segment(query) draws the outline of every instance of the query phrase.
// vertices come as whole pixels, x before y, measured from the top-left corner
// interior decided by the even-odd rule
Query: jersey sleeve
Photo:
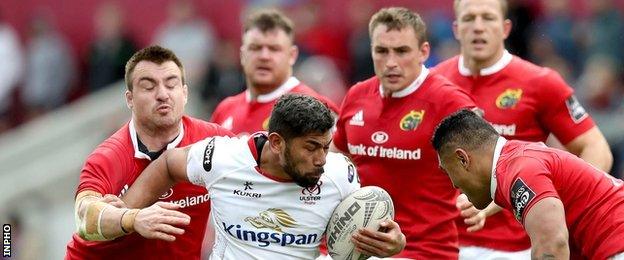
[[[540,96],[541,100],[539,102],[541,111],[537,113],[541,124],[556,136],[562,144],[566,144],[596,125],[575,96],[574,91],[555,71],[547,70],[546,74],[542,77],[537,78],[535,84],[540,85]]]
[[[515,217],[520,223],[524,225],[524,220],[526,215],[536,203],[545,198],[552,197],[560,199],[552,181],[552,174],[541,161],[531,157],[519,157],[510,163],[507,169],[510,180],[506,189],[511,209]]]
[[[216,179],[226,172],[227,165],[226,160],[228,156],[228,143],[231,139],[228,137],[212,137],[203,140],[192,145],[189,151],[187,159],[187,177],[191,183],[208,188],[213,184]]]
[[[359,177],[355,166],[348,157],[342,154],[336,153],[331,153],[327,155],[334,157],[335,163],[332,164],[330,169],[326,169],[329,171],[332,171],[330,177],[337,187],[340,193],[342,199],[344,199],[350,194],[361,187]]]
[[[125,182],[124,178],[128,175],[125,169],[125,162],[120,153],[109,147],[98,147],[87,159],[82,169],[80,174],[78,187],[75,194],[88,190],[97,192],[103,195],[106,194],[114,194],[124,188],[120,186]]]

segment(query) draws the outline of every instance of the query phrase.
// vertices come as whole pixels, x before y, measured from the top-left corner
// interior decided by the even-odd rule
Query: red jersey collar
[[[506,67],[511,61],[513,57],[507,50],[504,50],[502,57],[494,64],[489,67],[481,69],[480,76],[485,76],[494,74],[500,71]],[[464,58],[460,54],[458,64],[458,70],[462,76],[472,76],[471,72],[464,64]]]
[[[261,103],[267,103],[275,100],[284,94],[290,92],[292,89],[300,84],[300,81],[296,78],[291,76],[289,79],[276,89],[269,93],[260,95],[256,97],[255,101]],[[246,101],[248,102],[252,102],[251,92],[248,90],[245,91]]]
[[[391,93],[391,97],[396,98],[401,98],[409,95],[417,90],[422,84],[425,80],[429,74],[429,69],[428,69],[423,65],[421,65],[421,71],[418,77],[409,85],[405,88],[399,91]],[[383,87],[381,83],[380,82],[379,89],[380,95],[383,99]]]
[[[129,127],[129,132],[131,139],[134,151],[134,157],[140,159],[144,159],[151,160],[149,156],[143,152],[139,151],[138,146],[137,134],[133,119],[131,119],[128,125]],[[184,126],[181,119],[180,126],[180,132],[178,136],[171,142],[168,144],[166,148],[167,150],[173,148],[177,147],[181,142],[184,136]]]

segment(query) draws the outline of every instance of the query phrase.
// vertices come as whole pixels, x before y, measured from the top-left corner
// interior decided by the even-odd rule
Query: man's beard
[[[294,161],[291,156],[290,151],[287,145],[285,152],[285,164],[283,168],[285,172],[289,175],[296,184],[304,188],[313,187],[319,182],[320,174],[318,178],[315,176],[310,176],[297,170]],[[320,168],[311,173],[323,173],[325,169]]]

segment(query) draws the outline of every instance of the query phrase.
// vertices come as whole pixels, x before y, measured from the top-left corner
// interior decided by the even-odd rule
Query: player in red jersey
[[[547,147],[542,143],[534,143],[519,141],[508,141],[499,135],[491,125],[470,111],[462,110],[443,120],[436,130],[432,142],[440,158],[440,167],[446,171],[454,184],[460,188],[477,208],[484,208],[493,201],[498,205],[513,212],[515,217],[524,227],[532,241],[532,259],[562,259],[582,257],[589,259],[619,259],[624,256],[624,242],[621,237],[624,232],[624,183],[571,154],[561,150]]]
[[[337,114],[339,108],[328,99],[318,94],[293,76],[293,67],[298,55],[298,48],[294,44],[294,38],[293,25],[290,19],[277,10],[260,10],[249,16],[244,25],[242,38],[241,55],[241,61],[246,79],[247,88],[245,92],[227,98],[220,103],[212,114],[211,121],[219,124],[237,134],[244,135],[267,129],[271,110],[277,99],[285,93],[300,93],[314,96],[325,103]]]
[[[511,22],[505,18],[507,11],[507,2],[503,0],[456,0],[454,4],[456,19],[453,28],[456,37],[461,45],[461,54],[440,64],[433,69],[434,73],[441,74],[471,94],[479,107],[484,110],[484,118],[492,124],[496,130],[506,138],[530,141],[545,141],[550,133],[554,134],[567,150],[599,168],[608,172],[612,164],[612,156],[605,138],[574,96],[573,91],[555,71],[535,65],[518,57],[512,55],[505,50],[504,42],[511,29]],[[460,238],[460,258],[475,259],[488,259],[488,257],[530,257],[529,240],[522,228],[507,210],[488,218],[484,229],[474,232],[467,232],[468,227],[460,217],[457,221]]]
[[[342,105],[333,144],[339,150],[350,155],[358,167],[362,186],[372,185],[379,186],[387,190],[395,202],[396,218],[407,238],[407,246],[397,257],[424,259],[448,259],[457,258],[458,253],[457,230],[453,221],[459,212],[455,206],[456,191],[446,175],[438,169],[438,162],[434,150],[429,141],[435,126],[446,116],[462,108],[474,108],[475,104],[469,95],[441,76],[431,74],[422,64],[429,56],[430,47],[425,36],[426,27],[419,15],[405,8],[395,8],[380,9],[371,19],[369,27],[376,76],[355,85],[348,92]]]
[[[146,209],[127,209],[119,198],[133,183],[145,167],[167,149],[189,145],[210,136],[232,135],[229,131],[216,125],[183,115],[187,97],[187,90],[182,65],[174,53],[157,45],[138,51],[128,62],[126,68],[126,102],[132,113],[132,120],[97,147],[88,158],[80,174],[80,180],[76,193],[76,219],[79,229],[67,246],[66,259],[201,259],[201,249],[209,208],[206,189],[190,184],[178,184],[161,196],[158,203]],[[185,225],[185,231],[175,226]],[[162,240],[144,238],[140,235],[150,238],[157,238]]]

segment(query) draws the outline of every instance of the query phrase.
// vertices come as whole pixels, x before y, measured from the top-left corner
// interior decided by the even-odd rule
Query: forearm
[[[94,192],[83,192],[77,198],[75,212],[76,216],[77,232],[81,238],[90,241],[102,241],[111,240],[130,233],[134,231],[133,225],[135,216],[138,210],[132,210],[125,208],[118,208],[102,200],[102,196]]]
[[[585,146],[578,156],[585,161],[591,164],[597,168],[607,173],[611,170],[613,162],[613,157],[608,144],[600,144]]]
[[[159,196],[164,193],[174,184],[174,180],[169,174],[167,159],[169,153],[165,152],[156,160],[149,165],[141,174],[122,198],[122,199],[129,208],[144,208],[156,202]]]

